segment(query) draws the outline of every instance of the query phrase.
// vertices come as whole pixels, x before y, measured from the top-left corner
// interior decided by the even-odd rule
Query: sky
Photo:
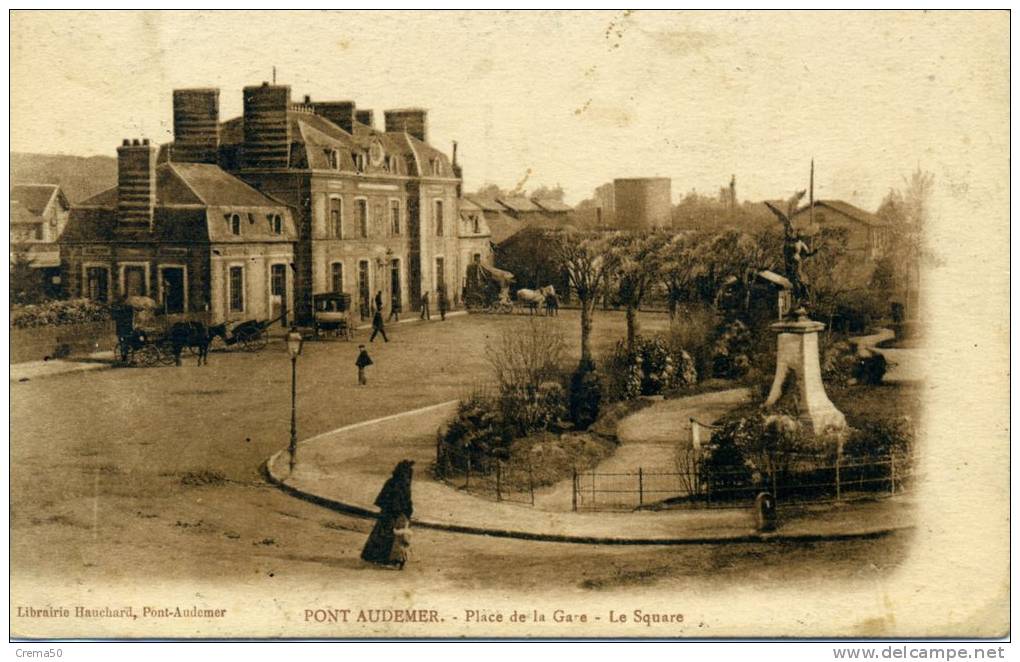
[[[219,86],[222,119],[242,113],[241,88],[271,79],[274,65],[279,83],[291,85],[293,100],[355,100],[358,107],[375,109],[377,125],[386,107],[428,107],[429,142],[448,152],[456,139],[467,191],[491,182],[506,188],[562,185],[570,203],[590,196],[593,188],[616,177],[670,176],[674,200],[693,189],[713,195],[735,175],[740,200],[779,199],[807,186],[811,158],[816,161],[816,198],[841,198],[871,210],[917,166],[933,171],[941,187],[967,186],[973,171],[1003,139],[988,127],[1008,127],[1008,17],[1007,13],[621,12],[48,12],[14,11],[11,18],[11,151],[113,156],[123,137],[146,137],[161,143],[172,139],[172,90],[177,87]]]

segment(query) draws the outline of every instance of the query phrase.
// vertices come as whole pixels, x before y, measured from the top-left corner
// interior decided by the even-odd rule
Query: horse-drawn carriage
[[[258,352],[268,344],[268,327],[280,319],[267,321],[247,320],[229,327],[226,323],[210,326],[203,321],[156,316],[157,304],[149,297],[131,296],[113,306],[111,310],[117,332],[117,355],[123,363],[138,364],[148,367],[160,364],[167,365],[180,364],[180,355],[185,348],[198,357],[199,365],[207,362],[209,348],[214,339],[220,338],[225,346],[240,345],[245,351]]]
[[[150,297],[132,296],[111,308],[111,315],[114,321],[118,340],[115,354],[123,363],[140,364],[149,367],[162,363],[168,365],[174,363],[175,359],[171,341],[159,327],[155,318],[156,303]]]
[[[351,318],[351,310],[352,298],[349,293],[334,292],[313,295],[313,321],[315,338],[320,338],[320,331],[330,333],[335,337],[349,341],[353,339],[353,326]]]
[[[554,287],[550,285],[536,289],[518,289],[512,298],[510,288],[515,279],[514,274],[504,270],[478,263],[469,266],[465,299],[468,306],[481,312],[510,314],[514,312],[516,305],[533,313],[543,311],[550,315],[556,314],[558,303]]]

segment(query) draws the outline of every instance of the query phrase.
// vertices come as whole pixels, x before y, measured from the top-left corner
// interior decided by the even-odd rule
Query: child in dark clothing
[[[364,345],[359,345],[359,349],[360,351],[355,363],[358,369],[358,381],[359,385],[367,385],[367,379],[365,370],[368,366],[373,364],[372,358],[370,358]]]

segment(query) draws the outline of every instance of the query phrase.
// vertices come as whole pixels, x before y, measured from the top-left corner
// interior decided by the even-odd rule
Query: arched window
[[[241,216],[235,213],[230,215],[230,223],[231,233],[235,235],[241,235]]]

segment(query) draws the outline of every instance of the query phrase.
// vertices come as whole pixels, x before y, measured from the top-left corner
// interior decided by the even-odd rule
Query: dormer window
[[[339,150],[333,149],[326,149],[325,154],[328,168],[334,170],[340,170],[340,155]]]
[[[366,168],[367,156],[364,152],[352,152],[352,159],[354,162],[355,167],[355,171],[359,173],[364,173]]]
[[[241,235],[241,216],[237,213],[229,215],[230,230],[233,235]]]
[[[472,231],[475,235],[480,233],[480,223],[478,215],[473,214],[469,217],[472,225]]]
[[[435,176],[443,176],[443,170],[442,163],[441,159],[437,158],[433,158],[431,161],[431,174]]]
[[[269,224],[271,233],[278,235],[282,234],[283,226],[282,216],[279,214],[269,214],[267,217]]]

